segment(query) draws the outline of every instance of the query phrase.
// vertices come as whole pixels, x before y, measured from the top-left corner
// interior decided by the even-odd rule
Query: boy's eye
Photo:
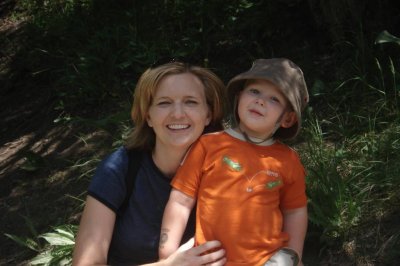
[[[252,94],[258,95],[260,92],[259,90],[254,88],[250,88],[248,91]]]
[[[271,96],[270,100],[274,102],[275,102],[279,103],[280,101],[277,97],[273,96]]]
[[[281,101],[278,97],[272,96],[270,96],[268,101],[272,104],[277,105],[281,105]]]

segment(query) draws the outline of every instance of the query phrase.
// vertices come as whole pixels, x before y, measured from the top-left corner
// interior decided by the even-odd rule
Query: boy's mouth
[[[263,114],[255,109],[251,109],[248,111],[252,114],[254,114],[258,116],[265,116]]]

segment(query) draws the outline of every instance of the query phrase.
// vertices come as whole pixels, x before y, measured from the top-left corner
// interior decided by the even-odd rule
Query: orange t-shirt
[[[192,147],[172,182],[172,186],[178,190],[192,197],[197,198],[196,229],[196,243],[200,244],[210,240],[219,240],[226,251],[227,265],[231,266],[240,265],[263,265],[277,250],[286,245],[289,238],[288,234],[282,231],[282,209],[292,209],[306,206],[307,202],[305,191],[305,171],[296,152],[280,142],[276,142],[268,146],[255,145],[231,136],[233,130],[203,135]]]

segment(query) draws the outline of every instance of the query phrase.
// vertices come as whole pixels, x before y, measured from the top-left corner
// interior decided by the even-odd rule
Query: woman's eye
[[[199,103],[195,100],[188,100],[187,99],[186,104],[193,105],[195,105]]]
[[[157,103],[157,105],[162,106],[164,106],[170,104],[170,102],[166,101],[161,101]]]

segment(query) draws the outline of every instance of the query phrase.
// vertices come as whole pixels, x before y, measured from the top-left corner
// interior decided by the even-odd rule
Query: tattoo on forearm
[[[164,248],[164,244],[167,242],[168,238],[168,234],[170,230],[166,228],[162,228],[161,231],[160,238],[159,247],[160,249]]]

